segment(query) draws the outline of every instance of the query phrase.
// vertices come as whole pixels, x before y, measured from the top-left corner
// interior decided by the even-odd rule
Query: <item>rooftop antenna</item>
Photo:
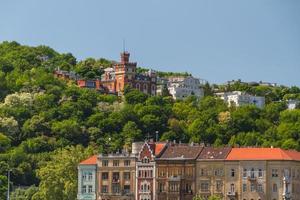
[[[123,52],[125,52],[125,39],[123,37]]]

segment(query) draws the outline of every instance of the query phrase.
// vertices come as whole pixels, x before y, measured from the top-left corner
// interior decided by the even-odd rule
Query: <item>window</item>
[[[251,170],[250,176],[251,178],[255,178],[255,172],[253,167]]]
[[[108,166],[108,160],[102,160],[102,166]]]
[[[89,185],[88,188],[88,193],[92,193],[93,192],[93,188],[92,185]]]
[[[119,166],[119,160],[113,160],[113,166]]]
[[[263,188],[262,184],[258,184],[257,188],[258,192],[263,192]]]
[[[274,183],[272,189],[273,192],[277,192],[278,188],[277,190],[277,185],[278,184]]]
[[[130,193],[130,185],[124,185],[124,192],[126,193]]]
[[[246,192],[247,190],[247,184],[244,183],[243,186],[243,192]]]
[[[158,187],[159,185],[159,192],[163,192],[165,189],[165,187],[164,183],[159,183]]]
[[[235,170],[233,169],[231,169],[231,177],[234,177],[235,175]]]
[[[262,169],[259,169],[258,173],[258,177],[262,177],[263,175]]]
[[[108,186],[106,185],[102,185],[101,192],[104,193],[108,193]]]
[[[216,191],[221,191],[222,189],[222,184],[223,186],[222,181],[218,180],[217,182],[216,180]]]
[[[142,163],[149,163],[150,162],[149,158],[146,157],[142,159]]]
[[[179,184],[177,183],[172,183],[172,181],[169,185],[169,190],[172,192],[179,192]]]
[[[232,183],[230,186],[230,191],[231,193],[235,193],[235,185]]]
[[[87,188],[84,184],[82,187],[82,193],[87,193]]]
[[[87,172],[84,172],[82,176],[82,179],[85,180],[87,179]]]
[[[190,184],[186,184],[185,187],[185,191],[186,193],[190,193],[191,195],[192,191],[192,186]]]
[[[126,180],[130,180],[130,172],[124,172],[124,179]]]
[[[125,160],[124,162],[124,166],[130,166],[130,160]]]
[[[208,192],[209,190],[209,182],[207,181],[202,181],[200,184],[200,190],[203,192]]]
[[[250,186],[250,191],[253,192],[255,191],[255,186],[252,182]]]
[[[278,177],[278,169],[272,169],[272,177]]]
[[[221,169],[216,169],[215,172],[215,176],[222,176],[223,174],[223,170]]]
[[[245,167],[243,170],[243,177],[246,178],[247,176],[247,169]]]
[[[88,180],[92,180],[93,176],[92,172],[89,172],[88,175]]]
[[[107,180],[108,178],[108,172],[102,172],[102,180]]]
[[[112,192],[115,193],[120,193],[120,185],[118,184],[112,184]]]
[[[205,171],[202,167],[202,169],[200,169],[200,175],[203,176],[205,175]]]
[[[113,182],[119,182],[119,172],[113,172]]]

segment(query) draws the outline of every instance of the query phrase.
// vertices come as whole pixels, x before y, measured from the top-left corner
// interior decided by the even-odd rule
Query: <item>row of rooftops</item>
[[[200,145],[196,144],[184,144],[164,143],[161,142],[157,143],[147,143],[152,150],[156,160],[188,160],[209,161],[219,160],[230,161],[252,161],[256,160],[261,161],[267,160],[282,161],[300,161],[300,152],[293,150],[286,150],[279,148],[242,147],[238,148],[234,147],[204,147]],[[94,165],[97,163],[97,159],[100,157],[99,155],[95,155],[83,161],[79,164],[84,165]],[[118,157],[116,153],[116,157]],[[101,156],[103,158],[105,156]]]

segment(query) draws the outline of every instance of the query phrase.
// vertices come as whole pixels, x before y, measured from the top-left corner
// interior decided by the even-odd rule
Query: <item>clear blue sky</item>
[[[79,59],[83,59],[87,57],[104,57],[110,59],[118,60],[122,45],[123,37],[126,41],[126,49],[131,52],[132,59],[142,66],[165,71],[190,71],[194,76],[202,78],[214,83],[222,83],[228,80],[241,78],[246,81],[256,81],[263,80],[288,85],[300,85],[300,0],[176,0],[42,0],[0,0],[0,41],[12,40],[29,45],[47,44],[60,52],[70,52]]]

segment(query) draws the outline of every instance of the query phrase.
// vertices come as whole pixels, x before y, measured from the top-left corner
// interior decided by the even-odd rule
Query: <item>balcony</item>
[[[232,191],[228,191],[227,194],[228,197],[233,197],[237,196],[237,192]]]
[[[181,176],[171,176],[167,179],[169,179],[169,181],[180,181],[181,180]]]
[[[252,174],[253,175],[250,175],[246,178],[250,181],[256,181],[257,179],[257,177]]]
[[[114,178],[113,180],[112,178],[112,183],[120,183],[120,179]]]
[[[142,194],[150,194],[152,192],[149,190],[139,190],[139,193]]]

